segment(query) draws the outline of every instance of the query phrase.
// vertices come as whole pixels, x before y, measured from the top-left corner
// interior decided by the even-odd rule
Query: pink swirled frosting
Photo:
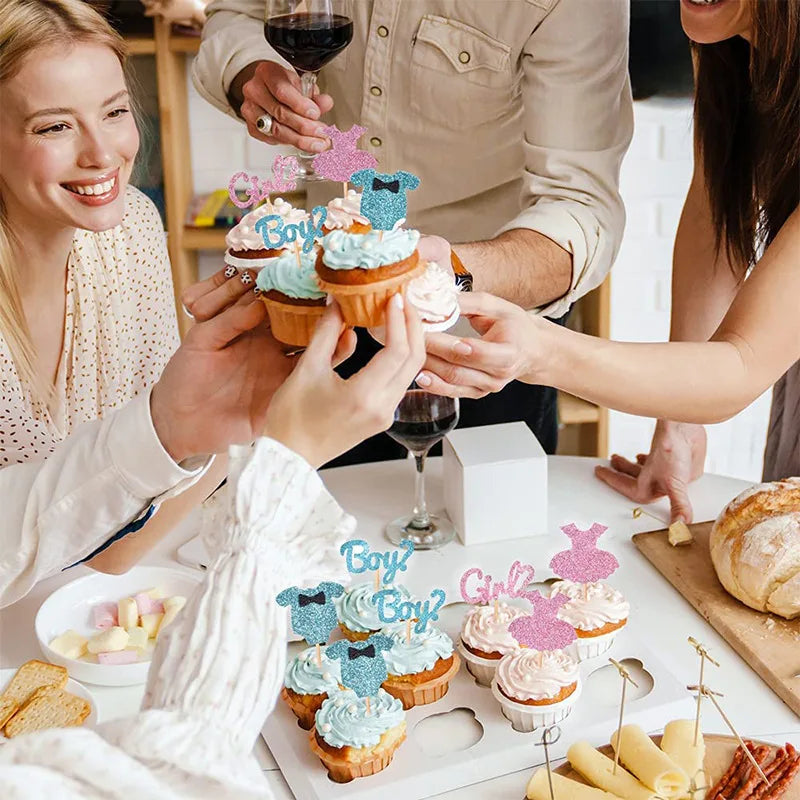
[[[609,623],[618,623],[628,618],[630,607],[622,593],[605,583],[597,582],[582,584],[569,581],[558,581],[551,586],[551,597],[558,593],[563,594],[570,598],[570,602],[560,608],[558,617],[578,629],[588,631],[600,628]]]
[[[515,619],[525,615],[527,611],[500,601],[496,615],[494,606],[474,606],[467,614],[463,623],[461,637],[464,644],[472,648],[488,653],[498,652],[504,654],[516,652],[520,646],[508,630],[509,624]]]
[[[296,224],[309,218],[308,212],[294,207],[289,203],[281,198],[277,198],[271,205],[265,203],[242,217],[241,221],[226,234],[226,245],[229,250],[238,251],[267,249],[261,234],[255,230],[255,225],[258,220],[272,214],[280,216],[285,224]]]
[[[562,651],[552,651],[540,652],[532,650],[523,650],[517,653],[504,656],[499,662],[496,673],[498,687],[508,696],[520,700],[541,700],[555,697],[566,687],[576,682],[579,676],[579,667],[577,661]]]
[[[345,198],[338,197],[331,200],[326,206],[327,214],[324,226],[326,230],[342,229],[347,230],[355,223],[370,225],[369,219],[360,213],[361,205],[361,194],[350,188]]]

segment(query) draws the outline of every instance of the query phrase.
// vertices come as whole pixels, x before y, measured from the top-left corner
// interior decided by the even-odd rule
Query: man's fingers
[[[423,388],[428,388],[425,384],[425,379],[433,374],[452,386],[474,389],[479,391],[482,395],[498,391],[506,384],[502,381],[484,372],[455,364],[432,355],[428,354],[424,366],[424,370],[420,374],[420,380],[418,381]]]
[[[458,300],[461,312],[465,316],[469,317],[476,316],[496,319],[518,310],[517,306],[493,295],[483,292],[466,292],[458,294]]]
[[[647,454],[639,453],[636,457],[637,463],[643,465],[646,463],[648,456]]]
[[[613,454],[610,459],[611,467],[617,471],[631,476],[637,479],[641,471],[642,465],[638,463],[634,463],[619,455]]]
[[[671,523],[676,521],[681,520],[688,524],[692,522],[693,516],[693,509],[688,494],[688,488],[685,482],[672,476],[667,483],[667,493],[669,498],[671,511]]]
[[[630,476],[605,466],[597,466],[595,469],[595,476],[613,489],[637,503],[645,503],[650,501],[644,498],[636,479]]]
[[[304,97],[301,90],[300,80],[297,74],[274,62],[262,62],[256,69],[253,79],[247,82],[243,87],[242,91],[245,98],[270,111],[270,107],[262,101],[272,98],[300,116],[313,120],[319,119],[321,112],[314,100]]]
[[[484,397],[491,392],[479,389],[473,386],[452,385],[446,382],[433,372],[428,372],[427,370],[420,373],[417,377],[417,385],[421,388],[430,393],[449,397],[458,398],[476,399]]]
[[[426,336],[426,349],[428,353],[444,360],[469,367],[475,370],[481,371],[501,380],[507,381],[515,377],[514,372],[517,361],[515,347],[501,342],[493,342],[470,338],[460,338],[441,333]]]

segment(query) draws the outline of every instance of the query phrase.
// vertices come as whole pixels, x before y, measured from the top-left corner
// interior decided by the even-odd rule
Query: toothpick
[[[406,621],[406,643],[410,642],[411,636],[411,624],[412,620],[413,619],[409,618]]]
[[[368,717],[371,713],[371,707],[370,698],[368,695],[365,699],[366,703],[366,714]]]
[[[379,232],[379,241],[382,242],[383,238],[384,232],[385,231],[381,230]]]
[[[543,746],[544,748],[547,773],[549,790],[551,800],[555,800],[555,797],[552,780],[552,771],[549,753],[549,745],[556,743],[560,739],[561,731],[559,725],[552,725],[544,729],[541,742],[537,742],[537,746]],[[552,739],[552,730],[557,729],[558,734]]]
[[[321,650],[321,646],[320,644],[316,644],[316,657],[317,663],[320,668],[322,667]]]
[[[375,590],[376,592],[380,590],[380,569],[377,569],[374,574],[374,584]]]
[[[708,660],[717,667],[721,666],[714,659],[710,657],[705,646],[701,643],[692,637],[688,637],[688,641],[694,648],[700,656],[701,660],[699,686],[704,686],[704,673],[705,661]],[[693,745],[697,746],[700,730],[701,705],[702,701],[702,694],[698,692],[697,701]]]
[[[770,787],[772,782],[770,782],[735,728],[721,707],[715,697],[723,697],[724,695],[711,689],[704,685],[686,687],[691,691],[698,691],[700,695],[708,697],[712,702],[735,737],[746,755],[764,782]]]
[[[537,665],[541,670],[543,667],[543,655],[542,651],[537,651]]]
[[[298,268],[302,268],[301,255],[300,245],[296,241],[295,246],[295,254]]]
[[[347,196],[348,182],[343,180],[342,185],[343,197],[346,201]]]
[[[640,516],[645,515],[653,519],[663,525],[667,523],[664,520],[640,507],[635,507],[632,512],[633,519],[638,519]]]
[[[619,762],[619,756],[621,749],[622,732],[624,709],[626,698],[626,691],[627,683],[629,682],[638,689],[638,685],[632,679],[626,667],[612,658],[608,659],[617,669],[623,679],[619,719],[617,733],[617,743],[615,749],[615,756],[613,774],[616,774]]]

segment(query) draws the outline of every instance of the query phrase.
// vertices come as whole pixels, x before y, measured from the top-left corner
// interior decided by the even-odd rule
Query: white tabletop
[[[800,745],[800,721],[734,651],[638,552],[630,539],[633,533],[662,527],[648,517],[632,518],[632,503],[597,481],[591,472],[598,459],[551,457],[549,461],[549,535],[495,545],[466,548],[456,541],[440,552],[414,554],[418,574],[425,576],[435,569],[441,586],[468,566],[482,565],[495,556],[503,565],[518,557],[535,565],[540,576],[546,577],[546,565],[553,553],[566,546],[557,526],[571,520],[603,522],[609,528],[600,545],[616,554],[621,565],[613,580],[631,602],[630,627],[658,653],[666,666],[686,684],[696,682],[697,656],[685,641],[690,634],[705,642],[722,666],[713,672],[713,687],[727,697],[722,704],[742,735]],[[358,536],[385,547],[382,531],[384,523],[410,510],[413,485],[412,465],[406,461],[393,461],[324,471],[325,483],[343,507],[358,517]],[[16,604],[0,612],[0,667],[15,667],[29,659],[41,657],[32,625],[38,606],[58,587],[90,570],[78,566],[38,584],[31,593]],[[690,493],[697,521],[714,518],[722,507],[747,485],[742,481],[708,474],[691,486]],[[522,796],[528,775],[518,773],[438,796],[443,800],[490,800]],[[89,686],[97,701],[100,721],[135,713],[145,686],[116,688]],[[196,534],[194,519],[190,519],[158,545],[144,562],[153,565],[175,565],[177,548]],[[427,468],[429,506],[434,510],[442,506],[441,459],[430,459]],[[260,739],[256,752],[268,772],[277,798],[289,800],[293,798]],[[724,722],[709,708],[704,715],[704,731],[727,733]],[[647,508],[666,521],[669,512],[664,501]],[[411,569],[402,579],[413,591],[415,581]]]

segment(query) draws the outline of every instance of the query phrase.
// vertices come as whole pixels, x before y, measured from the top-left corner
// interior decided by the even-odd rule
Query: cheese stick
[[[685,795],[689,788],[689,779],[686,773],[665,753],[657,747],[646,733],[638,725],[626,725],[621,728],[621,745],[618,749],[618,734],[616,730],[611,738],[612,748],[619,753],[620,761],[644,784],[667,800],[677,800]]]
[[[594,785],[608,792],[612,792],[624,800],[653,800],[658,797],[655,792],[643,784],[621,766],[614,772],[614,761],[592,747],[586,742],[577,742],[568,749],[567,757],[574,769]]]
[[[694,720],[675,720],[665,726],[664,733],[661,744],[661,748],[687,775],[694,784],[694,790],[690,790],[685,796],[689,800],[705,800],[707,785],[704,770],[705,746],[702,733],[698,733],[698,743],[694,746]]]
[[[618,796],[596,788],[587,786],[554,772],[552,776],[554,795],[558,800],[621,800]],[[526,796],[527,800],[551,800],[546,767],[541,767],[533,775],[527,784]]]

